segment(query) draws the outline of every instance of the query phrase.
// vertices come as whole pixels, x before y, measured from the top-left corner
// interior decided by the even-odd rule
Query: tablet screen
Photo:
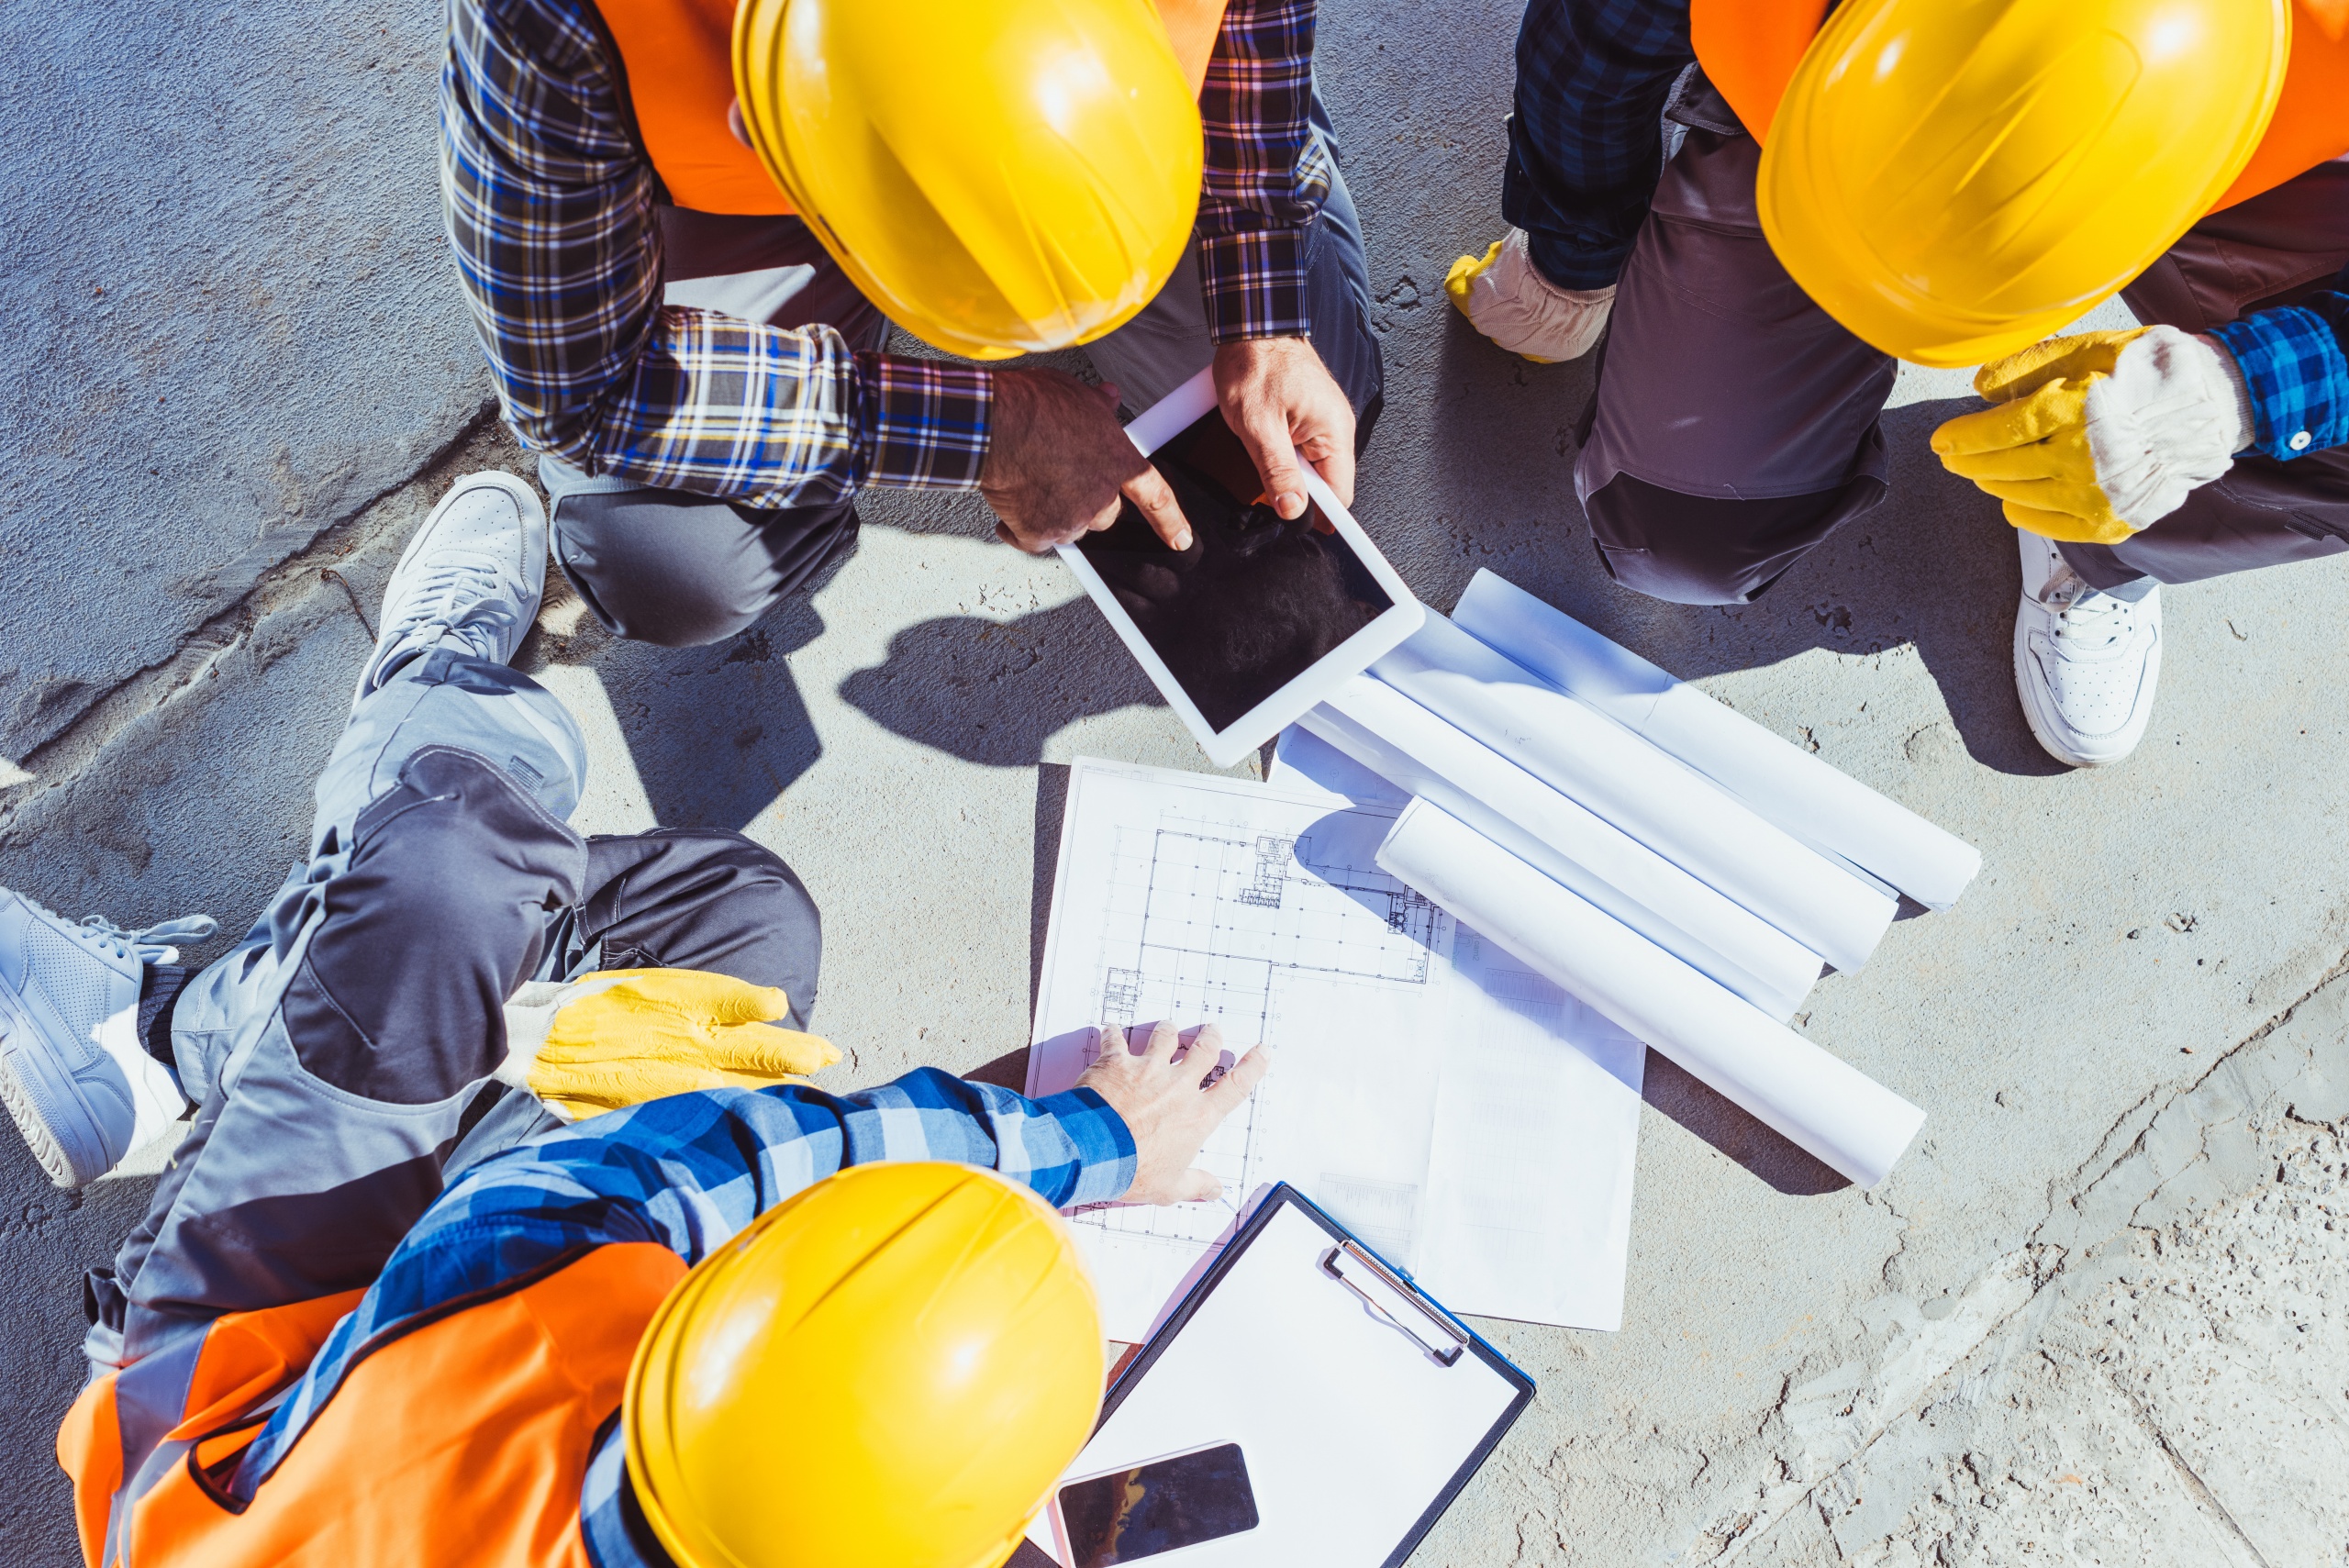
[[[1084,537],[1078,547],[1209,726],[1221,731],[1319,661],[1395,604],[1351,547],[1314,506],[1292,522],[1255,501],[1263,489],[1253,463],[1218,410],[1213,409],[1152,454],[1194,531],[1189,550],[1170,550],[1130,501],[1108,529]]]

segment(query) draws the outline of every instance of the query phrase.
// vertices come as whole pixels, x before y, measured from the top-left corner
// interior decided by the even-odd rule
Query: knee
[[[813,1002],[821,950],[820,918],[816,903],[796,873],[774,852],[739,834],[717,830],[662,829],[643,835],[596,840],[590,843],[589,891],[583,910],[583,925],[602,945],[602,967],[688,967],[725,973],[755,984],[779,986],[791,997],[794,1027],[803,1027]]]
[[[571,550],[559,549],[557,556],[566,576],[596,619],[618,638],[673,648],[705,646],[728,640],[751,626],[768,607],[765,596],[749,604],[727,584],[582,565]]]
[[[419,751],[403,765],[395,786],[372,803],[356,819],[349,867],[335,881],[346,913],[364,913],[369,922],[409,932],[408,945],[474,945],[491,932],[507,929],[535,936],[546,909],[576,901],[585,869],[584,841],[538,805],[522,784],[478,753],[437,745]]]
[[[1595,546],[1610,577],[1627,588],[1661,600],[1698,606],[1749,604],[1844,520],[1882,499],[1882,483],[1864,477],[1815,495],[1754,499],[1687,495],[1642,481],[1629,473],[1618,473],[1584,503]]]

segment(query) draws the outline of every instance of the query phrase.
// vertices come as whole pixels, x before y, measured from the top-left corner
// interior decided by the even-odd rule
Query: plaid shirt
[[[822,326],[788,330],[664,304],[653,170],[636,145],[586,0],[449,0],[449,50],[440,93],[444,214],[462,278],[509,424],[522,443],[596,473],[764,506],[836,504],[863,485],[974,488],[987,450],[991,373],[964,363],[852,351],[839,333]],[[1202,91],[1206,170],[1197,220],[1206,316],[1216,341],[1306,332],[1305,234],[1328,192],[1327,155],[1309,129],[1316,0],[1230,0]]]
[[[2343,321],[2349,319],[2349,295],[2337,291],[2349,285],[2349,272],[2344,272],[2335,288],[2300,306],[2260,312],[2218,328],[2213,333],[2233,356],[2243,374],[2253,412],[2252,447],[2270,457],[2286,460],[2349,442],[2349,357],[2344,357]]]
[[[1505,219],[1528,232],[1531,260],[1540,272],[1561,287],[1586,289],[1613,284],[1647,214],[1661,172],[1663,150],[1661,115],[1674,81],[1694,59],[1687,0],[1530,0],[1517,42],[1517,79],[1502,197]]]
[[[614,1242],[657,1241],[695,1265],[776,1204],[845,1166],[885,1161],[940,1160],[989,1167],[1028,1185],[1058,1208],[1111,1200],[1124,1194],[1136,1173],[1136,1150],[1123,1120],[1091,1089],[1077,1089],[1039,1101],[924,1068],[881,1087],[837,1096],[802,1086],[692,1093],[609,1113],[545,1135],[468,1171],[418,1219],[357,1307],[341,1320],[241,1460],[231,1490],[249,1500],[341,1384],[351,1366],[419,1315],[507,1283],[584,1250]]]

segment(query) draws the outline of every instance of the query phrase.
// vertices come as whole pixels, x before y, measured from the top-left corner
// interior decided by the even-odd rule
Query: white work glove
[[[2118,517],[2138,530],[2178,509],[2190,491],[2228,473],[2233,453],[2250,446],[2253,430],[2247,392],[2230,352],[2218,339],[2156,325],[2121,350],[2110,377],[2090,386],[2086,398],[2085,435],[2099,484]]]
[[[1580,358],[1595,345],[1609,318],[1616,292],[1614,284],[1593,290],[1563,289],[1542,278],[1531,261],[1526,232],[1512,227],[1506,238],[1492,244],[1481,259],[1464,256],[1456,259],[1445,280],[1445,292],[1472,325],[1498,347],[1542,364]]]
[[[1932,439],[1945,466],[2001,500],[2010,523],[2056,539],[2116,544],[2177,509],[2191,491],[2228,472],[2233,453],[2250,445],[2253,428],[2248,394],[2231,354],[2219,340],[2160,326],[2054,339],[1985,366],[1976,376],[1976,390],[1999,406],[1947,421]]]

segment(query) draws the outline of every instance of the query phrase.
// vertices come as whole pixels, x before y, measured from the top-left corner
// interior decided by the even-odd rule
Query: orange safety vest
[[[618,1406],[636,1346],[660,1303],[687,1271],[680,1257],[656,1242],[607,1244],[447,1313],[402,1325],[360,1356],[249,1502],[239,1505],[222,1487],[266,1420],[265,1403],[300,1376],[362,1292],[221,1318],[208,1326],[175,1409],[179,1418],[150,1452],[128,1452],[131,1407],[151,1387],[123,1388],[146,1362],[92,1383],[67,1414],[57,1439],[58,1459],[72,1480],[81,1542],[89,1568],[399,1568],[459,1562],[488,1568],[588,1568],[578,1514],[593,1437]]]
[[[2250,161],[2211,209],[2224,208],[2282,183],[2308,169],[2349,152],[2349,0],[2293,0],[2297,8],[2283,92],[2274,117]],[[1690,24],[1693,47],[1705,73],[1757,140],[1765,139],[1789,80],[1828,13],[1828,0],[1691,0]]]
[[[736,139],[729,128],[729,109],[735,96],[731,62],[731,36],[739,0],[596,0],[596,7],[620,56],[640,140],[674,203],[687,209],[716,214],[783,215],[794,210],[753,152]],[[1197,95],[1203,82],[1228,0],[1155,0],[1174,50]]]

